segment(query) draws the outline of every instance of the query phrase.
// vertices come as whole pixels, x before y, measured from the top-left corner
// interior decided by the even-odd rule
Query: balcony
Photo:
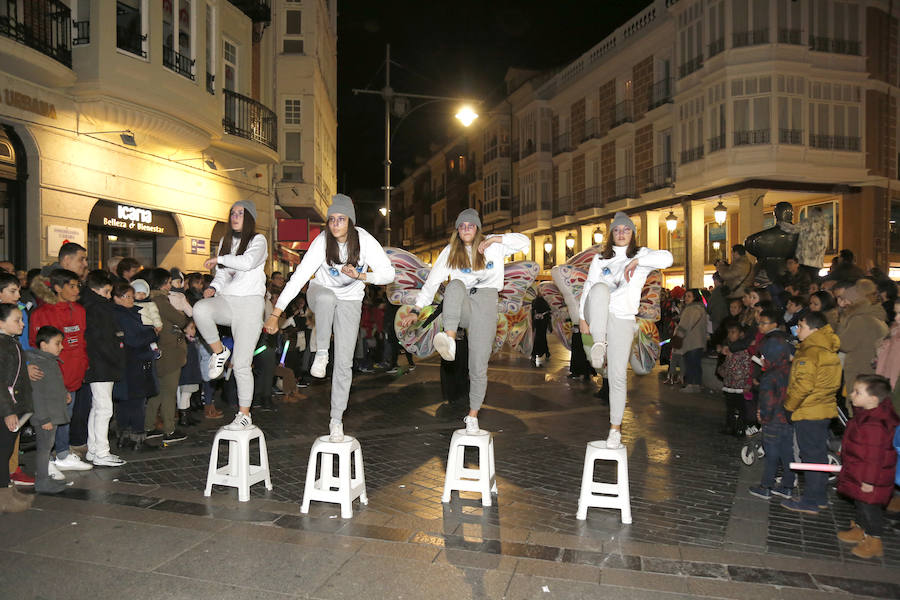
[[[836,136],[816,134],[809,134],[809,144],[811,148],[845,151],[851,151],[858,152],[861,148],[861,138],[854,136]]]
[[[664,104],[673,102],[673,95],[674,83],[671,78],[665,78],[654,83],[651,88],[648,111],[658,107]]]
[[[802,45],[802,39],[801,30],[797,29],[785,29],[779,29],[778,38],[778,43],[785,44]]]
[[[799,145],[803,145],[803,130],[799,129],[789,129],[779,128],[779,144]]]
[[[673,162],[665,162],[651,168],[646,174],[641,193],[645,193],[672,186],[675,179],[675,167]]]
[[[558,135],[554,142],[552,152],[553,156],[566,152],[570,152],[575,149],[571,143],[571,140],[569,132]]]
[[[163,65],[176,73],[185,77],[191,80],[195,80],[194,72],[194,67],[195,61],[189,57],[175,51],[174,48],[163,45]]]
[[[576,210],[580,211],[585,210],[602,208],[603,204],[603,198],[601,186],[592,186],[579,193],[576,199]]]
[[[214,141],[214,144],[241,154],[248,158],[262,162],[277,162],[277,119],[275,113],[257,101],[232,91],[224,89],[225,116],[222,121],[224,133],[253,142],[249,144],[226,137],[222,140]]]
[[[815,51],[858,56],[861,55],[861,42],[857,41],[849,40],[834,39],[820,36],[809,36],[809,49]]]
[[[84,45],[90,43],[90,21],[72,21],[73,33],[72,45]]]
[[[8,0],[0,3],[0,61],[5,71],[34,83],[55,86],[65,86],[74,84],[75,76],[71,70],[72,62],[72,25],[70,8],[58,0],[45,0],[39,3]]]
[[[699,160],[704,157],[704,145],[698,146],[681,152],[680,157],[680,164],[685,164]]]
[[[770,129],[765,129],[738,131],[734,131],[734,146],[748,145],[765,144],[770,143]]]
[[[611,113],[612,117],[611,122],[611,127],[615,127],[622,124],[634,121],[633,100],[624,100],[614,106]]]
[[[733,48],[745,47],[754,45],[769,44],[769,29],[761,29],[759,30],[736,32],[733,33]]]
[[[552,217],[573,216],[575,212],[574,209],[572,196],[565,196],[553,199]]]
[[[726,138],[724,133],[720,134],[720,135],[709,138],[710,153],[725,149],[726,145]]]
[[[722,37],[708,44],[708,57],[711,58],[716,55],[724,51],[725,47],[725,39],[726,38]]]
[[[636,197],[635,190],[635,180],[634,176],[625,176],[604,184],[603,188],[606,203],[608,203],[630,198]]]
[[[215,92],[214,83],[215,75],[211,73],[206,73],[206,88],[209,94],[214,94]]]
[[[271,0],[229,0],[232,4],[240,10],[246,15],[255,23],[267,23],[271,21]]]
[[[510,154],[509,144],[504,145],[497,145],[486,148],[483,161],[486,164],[498,158],[508,158]]]
[[[679,78],[684,78],[703,67],[703,58],[701,54],[682,64],[679,68]]]
[[[598,138],[600,137],[600,120],[596,118],[585,120],[584,128],[584,132],[578,143],[582,143],[588,140]]]

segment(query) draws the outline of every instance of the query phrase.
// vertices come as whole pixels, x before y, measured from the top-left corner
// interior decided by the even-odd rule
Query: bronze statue
[[[798,238],[798,228],[793,222],[793,206],[787,202],[778,202],[775,207],[775,213],[776,224],[769,228],[748,236],[744,244],[747,251],[757,258],[757,275],[763,268],[771,283],[779,282],[786,269],[786,259],[795,255]]]

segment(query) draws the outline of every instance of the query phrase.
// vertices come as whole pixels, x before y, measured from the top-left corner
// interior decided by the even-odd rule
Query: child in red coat
[[[838,478],[837,491],[855,500],[858,524],[852,521],[850,529],[837,533],[840,541],[857,544],[851,553],[862,558],[883,557],[882,536],[884,506],[890,501],[893,490],[897,454],[892,445],[893,436],[900,419],[893,408],[891,400],[891,386],[888,379],[879,375],[861,375],[856,378],[850,396],[854,411],[853,418],[849,422],[843,437],[841,453],[842,468]]]

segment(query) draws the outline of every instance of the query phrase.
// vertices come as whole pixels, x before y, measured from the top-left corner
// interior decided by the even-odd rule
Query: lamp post
[[[594,245],[599,245],[603,243],[604,235],[599,225],[594,231],[592,235],[593,239]]]
[[[717,205],[714,209],[714,218],[716,223],[720,226],[724,224],[727,219],[727,209],[724,205],[720,199]]]
[[[385,70],[385,86],[381,90],[353,89],[353,94],[368,94],[380,96],[384,101],[385,145],[384,176],[384,213],[386,220],[386,245],[391,245],[390,198],[392,189],[391,182],[391,109],[395,100],[405,113],[397,123],[398,125],[413,112],[426,104],[438,101],[471,102],[471,100],[462,98],[408,93],[395,91],[390,85],[390,69],[391,65],[390,50],[390,43],[386,47]],[[471,108],[465,107],[457,113],[456,117],[467,127],[479,116]],[[405,100],[411,98],[427,100],[406,113],[405,111],[407,105]]]

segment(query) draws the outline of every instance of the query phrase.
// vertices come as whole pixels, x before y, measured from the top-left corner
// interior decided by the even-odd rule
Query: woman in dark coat
[[[533,366],[537,367],[539,358],[545,356],[549,358],[550,354],[547,341],[547,331],[549,330],[551,321],[551,310],[549,305],[545,299],[541,296],[537,296],[532,303],[531,317],[534,334],[534,341],[531,354]]]

